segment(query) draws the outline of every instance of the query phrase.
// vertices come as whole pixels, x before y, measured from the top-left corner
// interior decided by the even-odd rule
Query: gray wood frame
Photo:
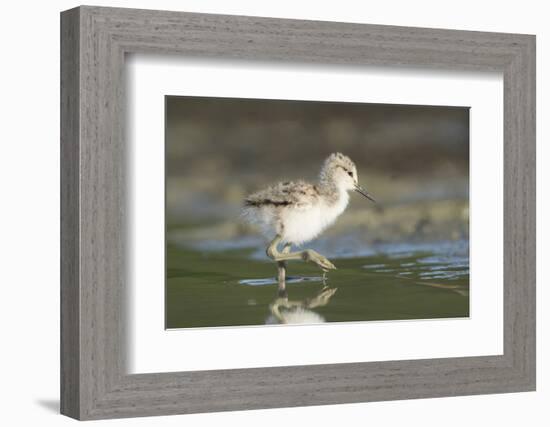
[[[300,406],[489,393],[528,391],[535,389],[535,36],[524,35],[261,18],[82,6],[61,13],[61,413],[79,419],[93,419]],[[127,375],[125,368],[125,301],[126,269],[124,104],[125,100],[124,67],[125,53],[165,53],[199,57],[235,58],[312,63],[361,65],[368,64],[440,68],[455,70],[488,70],[504,72],[504,354],[492,356],[246,369]]]

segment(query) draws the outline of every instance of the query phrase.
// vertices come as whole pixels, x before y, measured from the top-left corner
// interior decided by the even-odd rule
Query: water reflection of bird
[[[267,324],[273,324],[277,323],[284,324],[296,324],[325,323],[325,318],[311,309],[327,305],[331,298],[337,290],[337,288],[330,288],[325,286],[319,293],[312,298],[299,301],[289,300],[287,296],[277,298],[269,307],[271,314],[266,321]]]
[[[318,183],[314,185],[303,181],[281,182],[246,197],[243,215],[248,221],[259,226],[268,237],[273,239],[266,250],[267,255],[277,262],[279,284],[284,290],[285,270],[285,260],[301,260],[313,262],[325,272],[336,267],[327,258],[313,250],[309,249],[290,253],[291,245],[299,245],[315,238],[330,225],[345,209],[349,201],[348,191],[354,190],[374,202],[373,197],[359,185],[356,166],[350,158],[340,153],[333,153],[326,159],[321,169]],[[277,248],[280,244],[284,245],[282,252]]]

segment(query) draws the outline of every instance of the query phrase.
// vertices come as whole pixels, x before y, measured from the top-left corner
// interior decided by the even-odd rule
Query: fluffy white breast
[[[331,204],[323,201],[303,209],[291,208],[285,210],[281,217],[282,233],[282,237],[284,241],[299,245],[300,244],[312,240],[335,221],[340,214],[345,210],[349,201],[349,195],[344,190],[335,203]]]

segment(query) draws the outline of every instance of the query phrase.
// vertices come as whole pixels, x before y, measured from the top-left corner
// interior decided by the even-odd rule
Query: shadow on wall
[[[57,399],[39,399],[34,402],[43,408],[49,411],[49,412],[60,413],[60,401]]]

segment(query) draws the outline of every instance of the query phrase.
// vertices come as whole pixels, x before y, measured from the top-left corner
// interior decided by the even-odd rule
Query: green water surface
[[[442,250],[432,245],[429,249],[400,253],[379,253],[365,256],[331,259],[338,269],[329,273],[325,282],[321,280],[321,273],[316,266],[297,261],[288,263],[286,288],[288,301],[309,302],[328,288],[337,290],[325,304],[306,310],[316,315],[303,317],[303,323],[423,319],[469,317],[469,273],[467,257],[456,258],[447,254],[448,245],[442,245]],[[167,245],[166,328],[183,328],[258,325],[269,323],[285,323],[273,318],[270,308],[278,299],[278,286],[275,281],[276,266],[266,258],[254,254],[253,249],[238,249],[205,251]]]

